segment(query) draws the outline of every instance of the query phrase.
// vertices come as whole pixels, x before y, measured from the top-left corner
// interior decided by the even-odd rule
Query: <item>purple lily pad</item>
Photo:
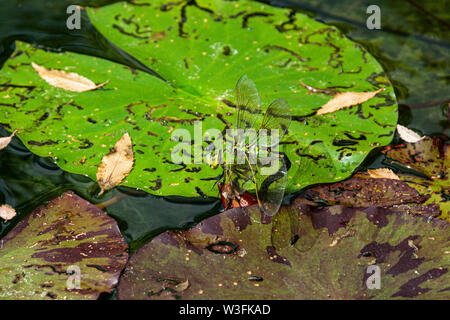
[[[69,191],[33,211],[1,240],[0,253],[0,262],[2,271],[0,275],[0,299],[96,299],[103,292],[109,292],[116,286],[120,274],[128,260],[127,245],[119,230],[115,221],[97,207]]]
[[[118,299],[358,299],[390,299],[395,298],[450,299],[450,259],[449,224],[444,221],[406,214],[393,208],[374,207],[360,208],[349,208],[339,205],[328,207],[315,207],[302,204],[285,207],[274,217],[262,217],[258,207],[236,208],[207,219],[188,231],[168,232],[163,233],[141,248],[131,258],[119,283]],[[374,286],[374,277],[379,275],[380,287]]]

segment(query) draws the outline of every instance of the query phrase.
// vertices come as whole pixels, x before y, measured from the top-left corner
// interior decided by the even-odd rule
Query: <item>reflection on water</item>
[[[404,117],[401,113],[399,122],[403,125],[418,131],[424,135],[449,135],[448,104],[450,100],[449,80],[450,68],[450,13],[447,0],[429,1],[415,1],[411,0],[401,1],[342,0],[338,1],[303,0],[266,0],[274,5],[281,6],[287,6],[306,13],[318,20],[334,25],[339,28],[349,37],[365,46],[377,59],[382,65],[394,86],[397,98],[403,112],[409,113],[410,117]],[[379,5],[381,14],[381,30],[369,30],[366,26],[366,8],[373,4]]]

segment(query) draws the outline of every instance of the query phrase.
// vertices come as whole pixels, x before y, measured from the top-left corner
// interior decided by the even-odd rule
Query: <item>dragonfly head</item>
[[[219,165],[218,156],[217,154],[213,155],[212,154],[208,152],[205,156],[205,161],[212,169],[216,169]]]
[[[213,143],[210,143],[205,149],[205,151],[206,153],[204,157],[205,161],[212,169],[216,169],[219,165],[220,164],[219,159],[219,152],[215,152],[215,147]]]
[[[219,165],[218,159],[216,155],[215,157],[209,157],[211,158],[206,157],[206,161],[209,166],[213,169],[217,169]]]

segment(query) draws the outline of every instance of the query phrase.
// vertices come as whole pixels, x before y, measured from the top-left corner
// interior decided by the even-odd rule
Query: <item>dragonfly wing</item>
[[[278,130],[279,139],[277,141],[266,143],[268,144],[262,143],[268,146],[272,146],[279,143],[282,139],[285,134],[287,134],[289,126],[291,122],[291,114],[289,106],[285,99],[280,98],[272,102],[266,110],[261,124],[261,129],[272,130]],[[268,132],[268,136],[273,136],[273,132],[272,134]]]
[[[253,128],[257,120],[260,115],[260,110],[261,100],[257,89],[254,82],[245,75],[243,75],[239,80],[236,86],[236,100],[237,104],[236,117],[236,124],[235,128],[247,129],[248,128]]]
[[[287,169],[284,160],[277,155],[274,161],[265,161],[272,158],[277,151],[272,148],[265,148],[259,149],[256,145],[258,141],[259,129],[279,130],[279,139],[271,141],[266,141],[265,147],[272,147],[278,144],[282,137],[286,134],[291,121],[289,106],[284,99],[275,100],[267,109],[264,115],[263,121],[259,124],[261,99],[254,83],[244,75],[239,80],[236,86],[236,118],[235,129],[255,129],[251,133],[238,130],[227,140],[238,141],[237,145],[233,142],[229,153],[245,154],[245,163],[230,164],[230,178],[233,189],[240,193],[247,190],[255,190],[260,207],[266,214],[273,215],[277,212],[282,202],[287,180]],[[264,161],[260,162],[254,158],[259,153],[265,154]],[[278,167],[265,170],[269,167],[275,166],[277,162]],[[270,131],[269,136],[274,133]]]
[[[272,226],[271,241],[273,246],[278,250],[293,246],[301,252],[305,252],[312,248],[316,242],[319,236],[319,231],[315,229],[311,218],[307,213],[310,210],[308,206],[301,206],[297,207],[287,206],[279,210],[272,222]]]
[[[260,167],[256,179],[258,185],[258,181],[261,182],[258,187],[258,197],[261,203],[261,208],[267,215],[271,216],[275,215],[278,211],[282,203],[285,190],[287,182],[287,173],[288,169],[285,161],[283,157],[278,157],[278,170],[274,174],[265,176],[262,175],[264,166]]]

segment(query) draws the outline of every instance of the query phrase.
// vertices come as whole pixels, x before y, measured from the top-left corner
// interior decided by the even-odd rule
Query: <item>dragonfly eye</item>
[[[218,166],[219,165],[218,160],[218,156],[217,154],[213,156],[209,153],[207,155],[206,153],[205,159],[206,163],[213,169],[216,169]]]

